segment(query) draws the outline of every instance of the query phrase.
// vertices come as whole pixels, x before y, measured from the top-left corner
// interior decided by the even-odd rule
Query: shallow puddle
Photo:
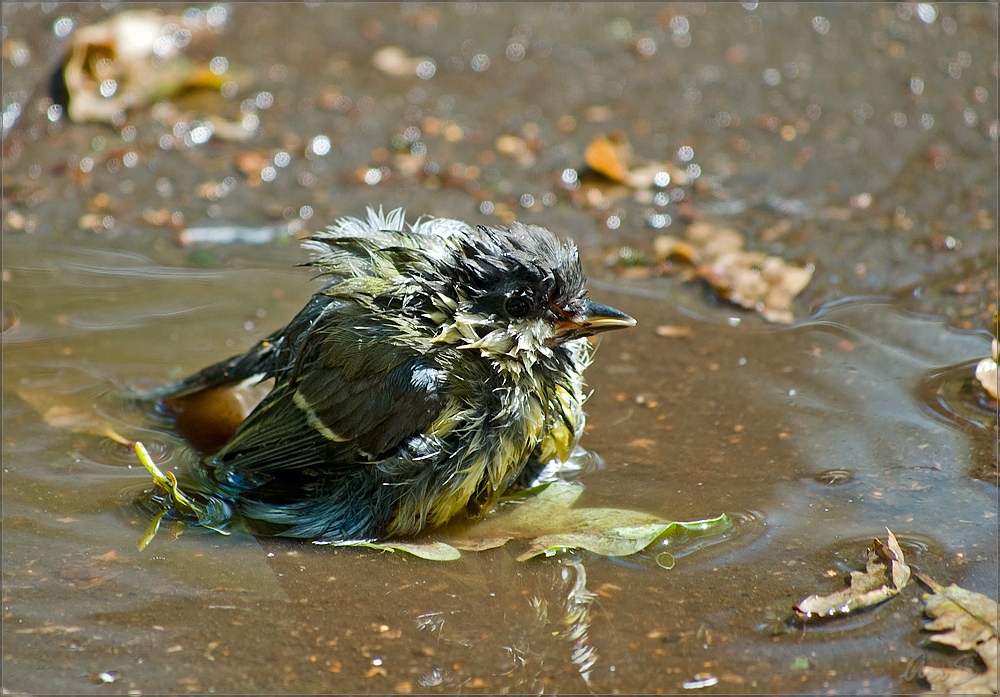
[[[18,307],[22,323],[5,335],[4,510],[5,662],[19,689],[85,692],[104,679],[143,691],[406,691],[676,691],[700,673],[712,674],[725,692],[916,690],[900,676],[922,653],[918,591],[912,586],[897,599],[855,617],[801,627],[790,619],[790,606],[807,594],[838,589],[872,538],[892,528],[914,567],[985,593],[996,587],[996,488],[972,475],[991,471],[993,427],[966,399],[971,364],[989,350],[988,336],[948,329],[939,321],[907,314],[885,301],[843,302],[796,326],[775,329],[747,319],[733,327],[724,307],[693,315],[646,291],[601,287],[594,295],[635,315],[638,328],[603,338],[588,379],[594,391],[585,443],[604,463],[578,476],[587,488],[578,505],[631,508],[682,521],[730,513],[736,524],[726,535],[661,544],[629,558],[608,559],[582,554],[518,562],[516,545],[438,563],[377,551],[315,546],[307,542],[189,532],[172,542],[162,532],[142,554],[134,549],[146,521],[135,519],[125,501],[149,479],[126,447],[104,437],[48,426],[39,416],[53,409],[82,431],[94,430],[88,416],[148,445],[161,467],[178,467],[188,456],[168,424],[138,410],[124,398],[126,385],[149,386],[238,350],[291,315],[312,289],[305,271],[247,260],[254,270],[191,270],[161,265],[138,253],[102,257],[69,247],[36,251],[24,247],[11,271],[8,299]],[[691,327],[687,339],[657,336],[662,325]],[[249,272],[257,279],[251,287],[236,281]],[[57,256],[60,273],[45,268]]]
[[[118,4],[3,3],[3,688],[32,693],[608,693],[918,693],[920,665],[949,666],[967,659],[927,645],[918,583],[882,605],[849,617],[801,624],[791,607],[807,595],[840,590],[873,539],[893,530],[910,564],[937,580],[995,596],[998,581],[997,416],[972,379],[973,367],[991,351],[987,334],[954,329],[986,326],[996,309],[996,4],[854,4],[748,3],[532,3],[221,5],[186,10],[184,22],[224,22],[200,59],[252,78],[223,104],[254,130],[250,141],[228,141],[208,127],[197,99],[132,112],[118,125],[71,123],[46,98],[46,86],[72,31],[123,9]],[[637,328],[605,335],[586,379],[593,390],[583,445],[595,455],[575,478],[586,487],[578,506],[628,508],[683,522],[729,514],[732,528],[670,539],[625,559],[572,554],[520,562],[518,542],[441,564],[395,553],[270,538],[163,530],[142,553],[135,546],[147,523],[128,503],[150,480],[125,442],[139,438],[162,469],[179,469],[193,458],[166,418],[137,408],[128,390],[158,386],[243,350],[293,317],[315,289],[293,237],[372,204],[493,225],[514,218],[548,227],[578,242],[595,297],[637,317]],[[656,236],[681,234],[692,219],[735,228],[748,248],[816,269],[793,309],[799,323],[779,328],[719,301],[654,261]],[[584,153],[593,138],[621,130],[641,157],[670,163],[688,182],[583,196]],[[372,59],[384,48],[401,48],[424,74],[392,75]]]

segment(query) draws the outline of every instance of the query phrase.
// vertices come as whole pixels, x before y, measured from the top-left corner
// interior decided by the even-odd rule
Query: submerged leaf
[[[671,527],[672,523],[654,523],[642,526],[632,526],[614,527],[612,522],[611,527],[593,529],[586,532],[571,532],[543,535],[533,540],[528,551],[519,556],[518,560],[526,560],[543,553],[549,556],[572,549],[584,549],[605,556],[628,556],[644,549],[652,543]]]
[[[67,391],[60,385],[45,384],[18,389],[17,395],[26,402],[52,427],[73,432],[104,436],[117,443],[131,447],[133,442],[120,434],[117,429],[122,425],[95,408],[94,401],[97,397],[90,391]]]
[[[848,587],[827,596],[811,595],[804,599],[795,606],[795,610],[805,617],[829,617],[841,614],[846,614],[881,603],[898,594],[908,583],[911,573],[910,568],[905,564],[903,554],[893,533],[887,529],[887,541],[884,545],[880,540],[875,539],[866,554],[866,568],[865,572],[855,571],[851,573],[851,581]]]
[[[485,519],[445,539],[453,546],[459,549],[478,551],[498,546],[515,539],[531,541],[528,550],[519,556],[520,561],[542,554],[550,555],[572,549],[583,549],[606,556],[627,556],[642,550],[673,531],[686,531],[726,530],[733,524],[725,514],[712,519],[687,523],[666,520],[651,514],[624,509],[608,508],[573,508],[574,504],[584,490],[580,483],[556,481],[547,485],[530,499],[506,501],[496,512]]]
[[[998,673],[998,661],[1000,625],[1000,603],[986,596],[966,590],[953,584],[945,588],[927,577],[920,575],[920,579],[932,589],[933,593],[924,595],[925,613],[933,619],[924,628],[935,633],[930,640],[962,650],[974,650],[986,666],[985,672],[978,673],[966,668],[941,668],[926,666],[922,669],[922,675],[931,685],[933,694],[997,694],[1000,689],[1000,677]]]
[[[552,555],[569,550],[582,549],[606,556],[627,556],[643,550],[658,540],[673,534],[725,531],[732,526],[732,520],[725,514],[707,520],[688,522],[668,521],[651,514],[623,509],[607,508],[572,508],[584,489],[583,484],[560,481],[552,481],[507,496],[498,510],[479,521],[453,524],[437,532],[433,541],[423,542],[390,540],[380,541],[317,541],[316,544],[364,547],[386,551],[402,551],[428,560],[445,561],[458,559],[463,551],[478,552],[499,547],[513,540],[528,540],[529,548],[517,558],[523,561],[542,554]]]
[[[434,561],[451,561],[461,558],[459,550],[443,542],[430,542],[424,543],[392,541],[381,542],[365,541],[329,541],[317,540],[313,544],[349,547],[361,547],[390,552],[401,551],[423,559]]]

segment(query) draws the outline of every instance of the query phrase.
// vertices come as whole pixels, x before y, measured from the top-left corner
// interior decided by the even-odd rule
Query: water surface
[[[4,37],[26,41],[31,60],[4,66],[4,105],[23,103],[22,118],[4,140],[4,310],[17,321],[4,335],[3,569],[4,688],[39,693],[681,692],[712,675],[708,693],[918,692],[915,664],[951,665],[960,658],[926,646],[917,586],[857,617],[803,626],[788,621],[791,606],[807,594],[838,590],[872,539],[893,530],[913,566],[939,580],[993,595],[997,586],[996,415],[971,386],[971,367],[990,350],[985,325],[996,306],[996,7],[937,5],[930,21],[913,6],[689,5],[231,6],[226,31],[212,50],[258,76],[252,92],[272,95],[254,142],[161,147],[165,127],[143,112],[120,128],[49,122],[36,104],[64,42],[52,32],[60,16],[83,24],[109,9],[47,3],[3,9]],[[496,224],[486,201],[578,240],[598,299],[633,314],[639,327],[603,337],[587,381],[594,390],[584,442],[605,464],[578,477],[587,486],[580,505],[626,507],[684,521],[729,513],[737,523],[731,533],[616,560],[581,554],[518,563],[516,544],[442,564],[376,551],[315,546],[303,541],[187,533],[172,542],[162,532],[144,552],[134,549],[144,526],[123,503],[149,479],[126,447],[92,432],[96,422],[143,441],[163,468],[185,461],[183,444],[166,424],[123,400],[125,388],[156,386],[243,350],[290,319],[315,289],[295,241],[182,248],[173,229],[142,222],[147,207],[181,213],[185,224],[287,225],[307,230],[372,203]],[[623,278],[622,246],[648,255],[655,235],[679,232],[687,215],[720,217],[747,235],[750,246],[818,267],[789,327],[771,326],[674,277]],[[624,129],[642,154],[670,159],[688,145],[703,180],[662,205],[624,199],[606,211],[576,208],[558,182],[564,168],[577,168],[592,134]],[[425,116],[455,122],[465,134],[457,141],[421,136],[441,167],[479,164],[474,182],[396,177],[372,187],[357,180],[410,125],[426,128]],[[433,58],[439,69],[432,80],[389,78],[370,66],[371,53],[390,43]],[[268,184],[252,188],[233,160],[247,149],[290,153],[291,162]],[[497,136],[535,132],[542,146],[530,167],[493,152]],[[304,145],[319,134],[331,139],[331,155],[309,158]],[[235,186],[219,199],[200,186],[232,177]],[[79,230],[80,216],[97,210],[109,226]],[[688,339],[658,336],[662,325],[690,327]],[[672,227],[650,228],[650,212],[671,215]],[[778,219],[792,220],[789,233],[772,236]],[[121,163],[129,148],[141,156],[134,169]],[[665,550],[675,555],[672,570],[656,563]],[[657,47],[650,57],[637,50],[644,37]]]

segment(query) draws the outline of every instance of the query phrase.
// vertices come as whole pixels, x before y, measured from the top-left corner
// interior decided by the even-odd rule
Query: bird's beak
[[[559,333],[562,339],[583,337],[592,335],[600,332],[636,326],[636,320],[630,316],[612,307],[597,303],[588,299],[584,303],[582,309],[574,315],[558,323]]]

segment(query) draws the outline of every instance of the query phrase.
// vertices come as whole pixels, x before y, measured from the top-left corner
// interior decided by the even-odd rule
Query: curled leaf
[[[218,89],[231,78],[203,66],[195,65],[183,56],[183,51],[191,40],[196,40],[210,31],[210,27],[203,25],[189,25],[182,16],[171,16],[148,10],[132,10],[119,13],[104,21],[83,27],[74,32],[68,54],[62,69],[66,91],[69,97],[68,114],[73,121],[93,121],[109,123],[126,110],[149,104],[159,99],[171,97],[187,89]]]
[[[792,301],[808,284],[814,271],[813,265],[801,266],[791,264],[780,258],[744,249],[745,239],[736,231],[704,221],[696,221],[687,228],[684,240],[664,235],[653,242],[658,261],[678,259],[694,266],[694,274],[714,287],[723,297],[745,308],[754,310],[770,322],[789,323],[794,319],[791,311]]]
[[[855,571],[851,573],[850,586],[827,596],[811,595],[796,604],[795,609],[804,618],[819,617],[829,617],[849,613],[881,603],[898,594],[910,580],[911,570],[905,563],[903,554],[893,533],[887,529],[887,541],[884,545],[880,540],[875,539],[866,554],[866,568],[865,572]]]
[[[966,590],[954,584],[944,587],[922,574],[919,578],[932,589],[933,593],[924,595],[925,613],[933,619],[924,628],[935,633],[930,640],[964,651],[968,650],[975,651],[986,666],[985,672],[975,672],[970,668],[942,668],[926,666],[922,669],[922,676],[930,682],[933,694],[997,694],[1000,689],[1000,678],[998,674],[998,663],[1000,624],[1000,603],[986,596]]]
[[[183,492],[180,488],[176,477],[172,471],[163,472],[159,469],[141,442],[135,442],[134,450],[141,464],[145,467],[152,477],[156,486],[163,490],[170,508],[166,508],[158,512],[136,544],[140,552],[149,544],[159,529],[161,520],[172,508],[196,518],[200,526],[225,535],[231,534],[220,527],[218,511],[213,510],[213,504],[218,504],[214,499],[210,499],[208,504],[200,503]],[[183,530],[183,522],[178,520],[172,536],[177,537]]]

